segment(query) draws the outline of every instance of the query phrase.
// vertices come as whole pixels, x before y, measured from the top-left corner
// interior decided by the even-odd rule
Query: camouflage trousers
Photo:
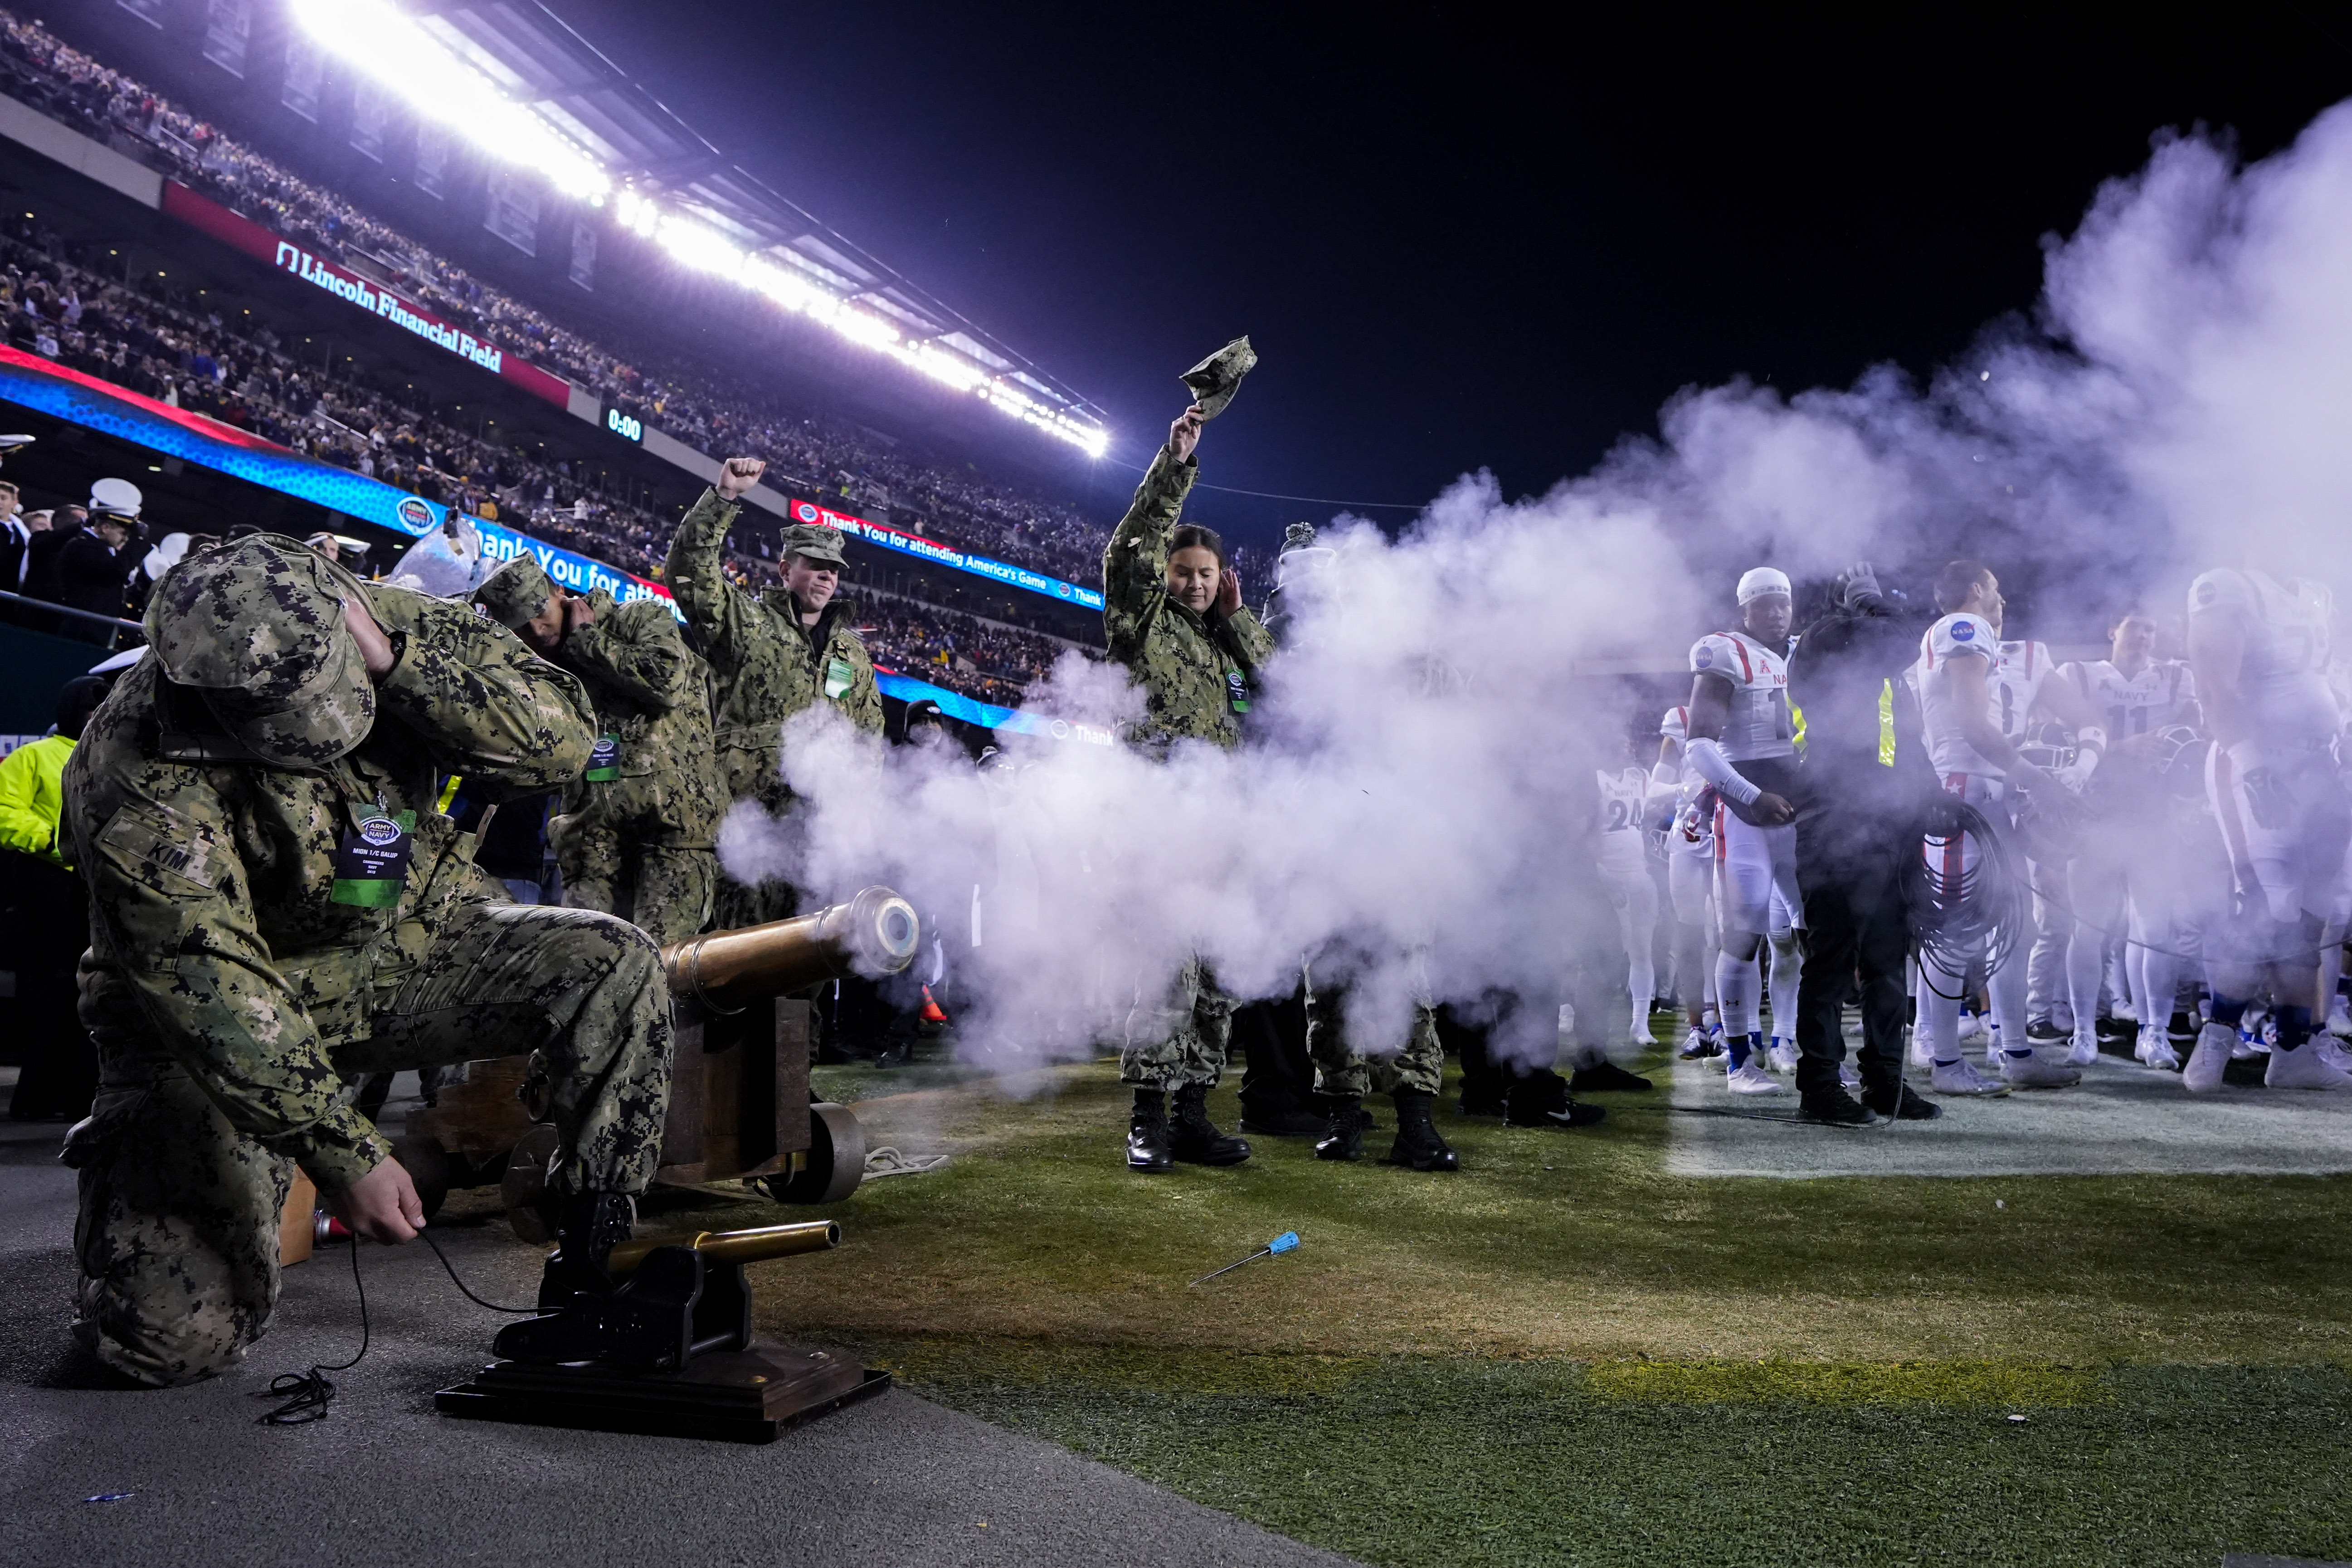
[[[1444,1060],[1433,1005],[1424,1001],[1415,1002],[1412,1026],[1401,1048],[1390,1054],[1366,1053],[1351,1041],[1348,1023],[1349,989],[1343,985],[1310,986],[1307,1003],[1308,1053],[1316,1067],[1316,1089],[1318,1093],[1361,1097],[1370,1092],[1391,1093],[1401,1090],[1436,1094],[1439,1090]]]
[[[719,874],[715,849],[633,840],[617,829],[589,823],[565,832],[558,852],[565,906],[622,915],[652,936],[657,945],[666,945],[703,931],[711,918]]]
[[[1156,1003],[1139,999],[1129,1017],[1121,1061],[1121,1080],[1130,1086],[1165,1090],[1196,1084],[1213,1089],[1222,1076],[1227,1058],[1234,999],[1221,991],[1209,966],[1197,956],[1188,960]]]
[[[237,1131],[188,1075],[152,1042],[99,1036],[103,1079],[91,1120],[70,1137],[66,1158],[79,1169],[78,1337],[107,1363],[146,1384],[167,1386],[194,1382],[237,1363],[265,1331],[279,1290],[278,1226],[294,1165]],[[548,1173],[554,1190],[643,1192],[656,1169],[672,1061],[671,1011],[656,953],[644,932],[593,911],[485,903],[462,906],[437,931],[423,960],[373,1007],[371,1036],[333,1049],[332,1060],[352,1085],[367,1074],[535,1051],[545,1068],[551,1114],[562,1137]]]

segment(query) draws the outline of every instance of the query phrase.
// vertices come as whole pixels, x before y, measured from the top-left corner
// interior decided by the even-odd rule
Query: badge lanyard
[[[415,816],[413,811],[390,813],[381,793],[376,795],[376,811],[345,830],[334,858],[331,902],[362,908],[381,909],[395,906],[403,890],[412,851]]]
[[[601,736],[594,742],[584,775],[585,782],[593,783],[609,783],[618,778],[622,750],[621,740],[615,735],[606,734]]]

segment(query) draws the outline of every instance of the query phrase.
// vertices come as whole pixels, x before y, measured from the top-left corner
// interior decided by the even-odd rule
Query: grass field
[[[1024,1100],[952,1067],[819,1071],[824,1091],[857,1103],[877,1142],[955,1155],[944,1172],[872,1183],[838,1211],[848,1235],[840,1251],[761,1267],[761,1311],[771,1332],[855,1344],[929,1396],[1066,1445],[1286,1533],[1381,1563],[2219,1563],[2224,1551],[2352,1558],[2352,1359],[2343,1179],[2252,1177],[1711,1180],[1665,1174],[1664,1095],[1609,1097],[1611,1121],[1573,1134],[1440,1117],[1466,1167],[1451,1177],[1316,1163],[1307,1142],[1265,1140],[1244,1168],[1135,1177],[1119,1162],[1125,1099],[1109,1063],[1062,1069]],[[1301,1248],[1195,1289],[1186,1282],[1292,1228]],[[772,1209],[730,1210],[648,1215],[656,1224],[754,1223]],[[1228,1090],[1211,1102],[1228,1127],[1238,1116]]]

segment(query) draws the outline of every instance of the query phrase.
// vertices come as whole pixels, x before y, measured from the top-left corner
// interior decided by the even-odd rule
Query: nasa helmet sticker
[[[1694,656],[1695,668],[1703,669],[1710,668],[1713,662],[1712,649],[1703,643],[1696,650]]]
[[[1974,631],[1973,623],[1964,619],[1955,622],[1949,633],[1955,642],[1966,642],[1973,640]]]
[[[2200,605],[2210,605],[2218,595],[2217,585],[2210,581],[2200,583],[2197,587],[2197,600]]]
[[[395,905],[404,884],[412,847],[411,826],[414,818],[404,813],[400,818],[380,814],[362,817],[354,826],[346,830],[334,858],[331,902],[362,908],[386,908]]]

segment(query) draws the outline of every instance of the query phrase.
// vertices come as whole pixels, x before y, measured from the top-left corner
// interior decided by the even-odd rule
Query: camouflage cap
[[[782,554],[787,560],[796,555],[842,570],[847,566],[840,530],[822,525],[794,524],[781,530]]]
[[[471,598],[493,619],[510,629],[519,628],[541,614],[555,594],[555,587],[533,556],[527,553],[514,558],[491,574],[474,592]]]
[[[1184,374],[1181,378],[1201,406],[1203,421],[1216,417],[1233,400],[1244,377],[1254,368],[1259,359],[1245,334],[1229,342]]]
[[[360,581],[299,542],[281,536],[259,533],[191,552],[156,585],[144,618],[145,633],[166,676],[180,685],[196,689],[232,734],[265,761],[283,766],[319,767],[349,752],[369,734],[375,714],[375,693],[355,640],[344,631],[343,598],[365,594]]]

